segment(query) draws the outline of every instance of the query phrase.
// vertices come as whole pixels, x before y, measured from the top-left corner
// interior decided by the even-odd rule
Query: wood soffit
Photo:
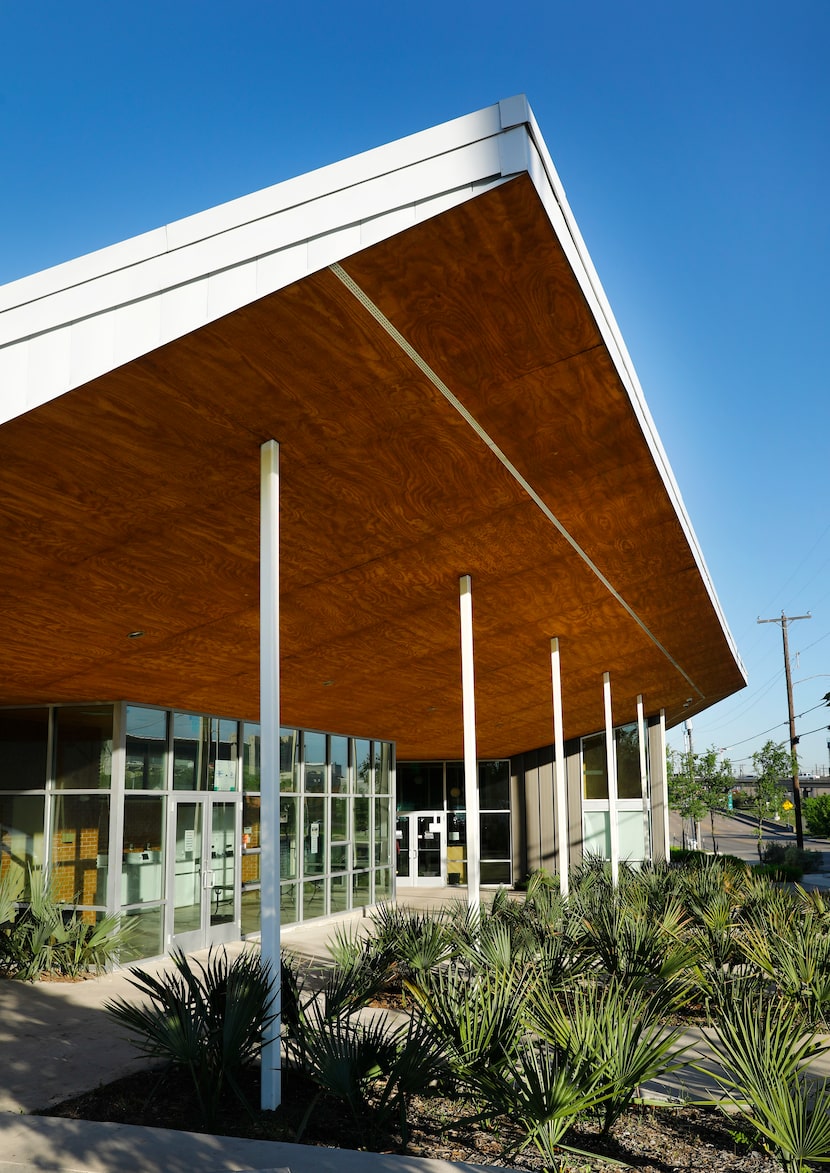
[[[395,739],[400,757],[460,757],[461,720],[458,577],[469,572],[473,582],[479,756],[502,756],[552,741],[549,640],[561,637],[566,737],[594,731],[603,723],[601,674],[611,672],[615,723],[632,720],[639,692],[649,714],[664,708],[671,724],[731,693],[744,683],[624,388],[530,181],[522,177],[343,261],[344,268],[491,436],[654,636],[651,640],[553,526],[470,426],[330,270],[321,271],[94,381],[0,428],[1,647],[0,705],[117,698],[255,719],[258,714],[258,545],[259,445],[273,436],[281,443],[281,688],[283,723]]]

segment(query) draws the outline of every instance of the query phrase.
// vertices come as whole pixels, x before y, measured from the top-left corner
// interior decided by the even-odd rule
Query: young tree
[[[713,851],[717,854],[718,848],[715,833],[714,817],[716,812],[724,809],[727,805],[729,792],[734,784],[732,764],[728,759],[719,760],[718,753],[713,746],[697,756],[696,768],[701,785],[701,798],[709,812]]]
[[[707,809],[701,782],[696,769],[696,755],[687,751],[681,752],[669,750],[667,756],[668,788],[668,798],[670,807],[678,812],[682,819],[683,848],[686,848],[686,823],[689,819],[695,826],[704,816]]]
[[[762,858],[763,820],[778,815],[787,794],[782,783],[793,774],[793,759],[791,753],[780,744],[770,740],[765,743],[761,750],[752,755],[756,776],[756,790],[750,808],[757,821],[756,831],[759,859]]]

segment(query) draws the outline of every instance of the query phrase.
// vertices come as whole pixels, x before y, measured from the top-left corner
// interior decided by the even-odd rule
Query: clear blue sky
[[[746,762],[766,737],[785,737],[786,706],[780,629],[755,618],[813,613],[791,627],[796,706],[802,738],[802,769],[828,764],[830,709],[812,709],[830,688],[830,594],[828,280],[830,269],[830,5],[827,0],[697,0],[646,0],[384,3],[144,0],[139,4],[0,0],[0,283],[18,277],[523,91],[530,100],[631,353],[748,672],[749,689],[694,720],[695,748],[729,747],[734,762]]]

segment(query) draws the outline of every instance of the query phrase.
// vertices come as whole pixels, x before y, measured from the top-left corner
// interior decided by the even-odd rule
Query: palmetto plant
[[[608,985],[584,984],[559,993],[540,988],[528,1002],[528,1024],[535,1033],[559,1049],[567,1067],[581,1086],[587,1086],[595,1074],[604,1094],[596,1109],[605,1135],[639,1095],[642,1084],[681,1067],[686,1048],[678,1044],[683,1029],[664,1027],[665,1013],[671,1002],[665,995],[627,989],[614,982]]]
[[[239,1081],[240,1069],[253,1062],[261,1050],[263,1029],[272,1021],[274,996],[269,970],[257,951],[247,950],[229,962],[225,951],[211,951],[205,964],[188,959],[180,950],[172,955],[173,968],[156,974],[134,968],[129,982],[142,994],[142,1001],[134,1003],[120,997],[106,1002],[105,1010],[133,1036],[134,1043],[147,1056],[166,1060],[168,1064],[190,1073],[204,1125],[212,1125],[226,1085],[244,1106],[246,1102]]]
[[[810,1061],[829,1047],[804,1028],[803,1019],[781,1000],[770,1002],[756,997],[723,999],[719,1008],[718,1033],[711,1043],[720,1066],[713,1074],[727,1094],[722,1106],[728,1111],[740,1113],[764,1139],[780,1161],[786,1173],[801,1173],[815,1162],[830,1163],[830,1094],[825,1083],[813,1082],[807,1073]]]

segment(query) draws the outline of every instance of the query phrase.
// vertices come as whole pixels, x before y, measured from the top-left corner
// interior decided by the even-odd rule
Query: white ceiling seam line
[[[705,699],[705,694],[697,685],[646,624],[620,594],[587,553],[572,536],[537,492],[484,429],[429,365],[340,264],[336,263],[329,267],[332,272],[436,388],[494,454],[504,467],[611,595],[701,699]]]

